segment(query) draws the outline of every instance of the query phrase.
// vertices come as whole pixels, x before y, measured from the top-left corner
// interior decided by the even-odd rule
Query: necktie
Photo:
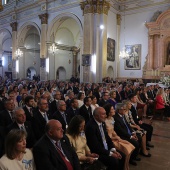
[[[55,142],[57,150],[65,164],[67,168],[67,170],[73,170],[73,168],[70,162],[67,158],[62,149],[61,144],[60,142],[56,142],[56,144]]]
[[[11,111],[10,113],[12,121],[13,121],[14,123],[15,119],[13,112]]]
[[[62,116],[67,126],[67,122],[65,113],[61,113]]]
[[[131,132],[123,116],[122,115],[122,119],[127,129],[129,135],[131,135]]]
[[[43,114],[45,115],[43,115],[45,120],[46,120],[47,123],[49,121],[46,113]]]
[[[20,128],[22,130],[26,131],[25,127],[24,126],[23,124]]]
[[[100,124],[99,127],[100,132],[102,137],[103,143],[105,149],[108,150],[108,147],[105,136],[103,129],[102,124]]]

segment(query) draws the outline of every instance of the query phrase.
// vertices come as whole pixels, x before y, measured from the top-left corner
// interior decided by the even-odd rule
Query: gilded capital
[[[41,20],[41,24],[47,24],[48,22],[48,14],[46,13],[39,15],[39,19]]]
[[[119,14],[117,14],[117,25],[121,25],[121,15]]]
[[[9,25],[12,27],[12,31],[17,31],[17,22],[14,22]]]
[[[85,1],[80,3],[81,7],[82,11],[83,9],[83,14],[92,13],[104,14],[108,15],[108,12],[110,8],[110,3],[105,0],[87,0]]]
[[[71,48],[73,55],[77,55],[80,51],[80,48],[78,48],[74,46],[73,48],[72,46],[72,50]]]
[[[153,39],[154,37],[154,35],[149,35],[149,39]]]

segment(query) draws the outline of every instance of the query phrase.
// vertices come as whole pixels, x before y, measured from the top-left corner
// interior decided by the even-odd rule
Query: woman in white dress
[[[26,148],[26,132],[22,130],[18,129],[12,129],[8,134],[6,138],[5,145],[5,153],[0,160],[0,170],[34,170],[36,169],[34,163],[33,155],[31,150],[27,149]]]

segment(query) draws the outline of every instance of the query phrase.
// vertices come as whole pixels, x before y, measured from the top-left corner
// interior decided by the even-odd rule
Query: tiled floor
[[[170,170],[170,122],[164,121],[160,121],[156,120],[158,121],[153,121],[154,133],[153,131],[152,145],[153,143],[155,147],[153,148],[151,148],[150,153],[153,155],[149,158],[139,156],[141,159],[141,161],[136,163],[139,165],[135,166],[131,166],[130,164],[130,170]]]

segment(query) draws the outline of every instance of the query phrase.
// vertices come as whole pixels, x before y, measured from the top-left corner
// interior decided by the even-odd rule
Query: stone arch
[[[11,32],[7,29],[1,29],[0,32],[0,50],[6,50],[2,48],[4,47],[3,46],[6,41],[10,39],[11,39],[11,44],[12,42],[12,36]]]
[[[63,67],[61,66],[57,69],[56,74],[56,79],[62,80],[66,80],[66,69]]]
[[[25,38],[26,38],[27,33],[31,27],[35,27],[36,28],[40,38],[41,38],[41,32],[39,27],[36,23],[32,22],[28,22],[24,24],[23,24],[18,31],[17,38],[17,42],[18,46],[22,46]]]
[[[112,66],[109,66],[107,70],[107,76],[113,79],[114,79],[114,70]]]
[[[83,36],[83,29],[81,21],[75,14],[71,13],[67,13],[69,12],[60,14],[53,19],[49,25],[47,33],[47,41],[50,42],[51,42],[51,36],[53,32],[57,32],[56,31],[62,22],[69,18],[70,18],[74,19],[77,23],[79,27],[80,32],[80,36]],[[54,25],[56,24],[56,26],[54,29]]]

